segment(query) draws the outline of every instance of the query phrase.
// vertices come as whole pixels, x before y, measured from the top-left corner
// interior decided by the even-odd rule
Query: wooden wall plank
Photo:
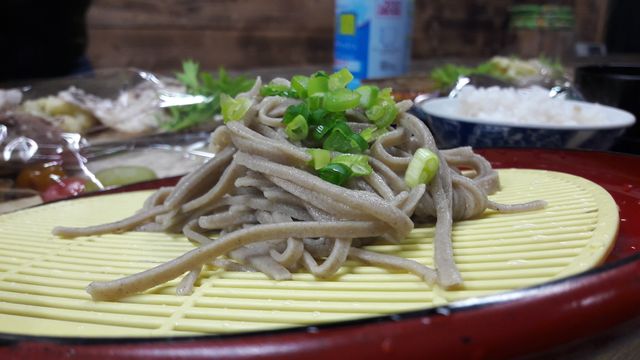
[[[236,31],[190,30],[186,31],[137,29],[133,30],[107,29],[91,29],[90,36],[94,45],[89,47],[89,56],[95,67],[131,66],[158,71],[172,71],[179,68],[182,60],[191,58],[201,63],[204,68],[214,69],[220,66],[235,69],[242,69],[252,67],[260,67],[307,64],[325,64],[332,61],[332,52],[325,50],[332,47],[332,38],[324,36],[293,37],[280,33],[272,33],[250,34]]]
[[[88,20],[93,28],[158,28],[165,29],[217,29],[226,31],[232,29],[247,31],[292,31],[305,33],[320,31],[333,32],[333,22],[334,4],[333,0],[267,0],[157,0],[96,0],[88,14]]]

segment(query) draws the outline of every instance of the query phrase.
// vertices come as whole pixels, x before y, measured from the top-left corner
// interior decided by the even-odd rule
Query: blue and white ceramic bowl
[[[425,101],[416,105],[414,110],[421,119],[427,123],[437,141],[439,148],[449,148],[461,146],[486,147],[524,147],[547,148],[573,148],[599,150],[606,150],[612,147],[617,139],[626,129],[635,123],[635,117],[630,113],[616,108],[589,103],[566,100],[571,102],[587,111],[596,106],[604,113],[607,122],[595,125],[579,125],[543,124],[537,125],[509,124],[488,119],[481,119],[465,117],[458,115],[458,98],[438,98]]]

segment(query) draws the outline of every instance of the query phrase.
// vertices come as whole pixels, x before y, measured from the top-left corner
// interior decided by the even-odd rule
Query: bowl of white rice
[[[481,88],[467,86],[454,98],[441,98],[433,99],[417,104],[418,113],[425,112],[422,117],[433,132],[440,147],[447,148],[461,146],[490,147],[578,148],[583,149],[606,150],[611,148],[626,129],[635,123],[635,118],[631,113],[615,108],[597,104],[564,99],[559,97],[549,97],[549,90],[539,87],[532,87],[520,89],[495,87]]]

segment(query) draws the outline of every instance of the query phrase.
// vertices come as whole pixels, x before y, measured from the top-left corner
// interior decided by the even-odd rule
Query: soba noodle
[[[500,211],[524,211],[545,207],[544,201],[513,205],[496,204],[486,196],[499,188],[499,177],[486,160],[467,147],[439,151],[431,134],[421,121],[407,112],[412,103],[405,101],[396,104],[399,114],[394,127],[374,141],[367,153],[373,173],[351,180],[344,186],[335,185],[318,177],[308,165],[311,158],[303,143],[289,141],[282,130],[282,118],[288,106],[298,104],[300,100],[275,96],[261,97],[259,93],[261,83],[259,78],[251,91],[237,97],[251,100],[251,106],[242,119],[218,127],[211,136],[211,149],[217,153],[213,159],[181,179],[175,187],[160,189],[148,198],[141,211],[130,217],[114,223],[80,228],[56,227],[52,232],[58,236],[75,237],[137,230],[179,232],[199,246],[175,259],[145,271],[116,280],[93,282],[86,289],[95,300],[113,300],[149,289],[185,274],[177,288],[177,293],[183,295],[191,292],[204,266],[213,266],[235,271],[261,271],[273,279],[284,280],[291,278],[291,273],[303,269],[320,278],[331,277],[349,259],[381,267],[413,273],[429,284],[451,287],[461,284],[462,279],[454,261],[451,237],[452,221],[476,217],[488,208]],[[376,238],[398,243],[412,231],[415,222],[435,220],[434,269],[412,260],[366,250],[362,247]],[[409,188],[403,178],[414,152],[420,148],[427,148],[439,156],[440,164],[436,177],[428,184]],[[353,109],[346,112],[351,129],[363,129],[367,118],[361,110]],[[288,80],[280,79],[279,83],[289,85]]]

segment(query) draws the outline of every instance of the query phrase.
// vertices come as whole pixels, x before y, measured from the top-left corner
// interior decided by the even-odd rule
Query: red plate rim
[[[517,167],[561,171],[584,177],[601,185],[613,196],[620,209],[621,224],[617,242],[606,263],[587,272],[536,286],[485,297],[465,300],[445,306],[393,315],[316,326],[251,333],[164,338],[59,338],[0,334],[0,358],[38,359],[44,357],[54,357],[131,359],[194,358],[207,357],[244,359],[259,356],[266,359],[303,358],[308,360],[346,357],[380,359],[392,356],[402,358],[424,358],[428,356],[439,358],[507,358],[542,352],[572,342],[594,337],[626,322],[640,318],[640,309],[637,305],[640,292],[640,156],[595,151],[505,148],[507,149],[478,149],[497,168]],[[127,187],[104,193],[150,189],[176,182],[176,177]]]

